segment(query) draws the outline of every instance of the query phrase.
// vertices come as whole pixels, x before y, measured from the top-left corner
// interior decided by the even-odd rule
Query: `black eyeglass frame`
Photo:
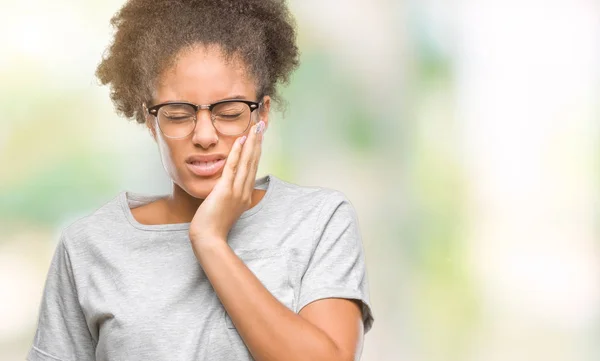
[[[168,105],[189,105],[195,110],[194,123],[194,130],[196,126],[197,118],[197,112],[202,109],[208,109],[211,113],[211,121],[216,131],[222,134],[215,125],[215,119],[212,110],[218,105],[226,103],[237,102],[244,103],[249,106],[250,114],[261,107],[264,101],[257,102],[241,99],[226,99],[210,104],[201,105],[183,101],[170,101],[154,105],[147,109],[147,112],[155,117],[158,125],[158,112],[161,107]],[[249,127],[251,122],[250,120],[244,130],[237,134],[223,134],[227,136],[236,136],[244,133]],[[179,137],[172,137],[165,135],[170,138],[183,138],[194,132],[192,131],[185,136]]]

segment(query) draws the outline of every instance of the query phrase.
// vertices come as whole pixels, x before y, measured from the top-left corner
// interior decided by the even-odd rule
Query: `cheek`
[[[222,153],[224,153],[228,155],[231,151],[233,147],[235,140],[236,142],[237,137],[230,139],[226,139],[220,140],[225,144],[222,144],[222,149],[223,149]],[[244,135],[240,135],[239,137],[243,136]]]
[[[165,170],[169,175],[173,179],[177,178],[177,169],[183,165],[177,163],[184,163],[185,155],[178,154],[176,145],[169,142],[159,135],[157,138],[157,143],[159,150],[161,161],[163,166]]]
[[[168,160],[171,162],[175,162],[174,155],[174,148],[172,144],[171,144],[161,136],[158,136],[157,142],[161,156],[163,160],[163,161]]]

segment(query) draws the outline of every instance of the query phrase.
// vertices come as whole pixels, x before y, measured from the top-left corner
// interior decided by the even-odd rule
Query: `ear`
[[[268,127],[269,121],[269,116],[270,110],[271,100],[270,96],[267,96],[263,97],[263,103],[258,110],[259,114],[257,121],[259,123],[261,119],[265,124],[265,131]]]
[[[155,124],[153,117],[149,113],[145,103],[142,103],[142,110],[144,117],[145,121],[145,125],[146,125],[155,141],[156,141],[156,131],[154,126]]]

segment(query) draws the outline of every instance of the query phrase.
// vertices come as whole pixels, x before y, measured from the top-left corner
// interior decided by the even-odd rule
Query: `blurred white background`
[[[376,323],[367,337],[362,360],[483,361],[583,361],[600,359],[600,294],[599,189],[600,2],[591,0],[515,1],[294,0],[289,3],[297,19],[302,64],[283,94],[288,103],[285,114],[277,113],[267,135],[259,173],[272,173],[295,184],[328,186],[345,192],[358,212],[367,260]],[[0,360],[23,360],[33,340],[44,282],[60,229],[104,204],[122,190],[151,193],[167,193],[170,184],[148,131],[115,115],[105,87],[99,87],[93,72],[111,38],[110,18],[124,1],[1,1],[0,42],[0,255]]]

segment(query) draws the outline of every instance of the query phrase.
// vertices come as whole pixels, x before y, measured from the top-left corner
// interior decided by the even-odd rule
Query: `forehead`
[[[209,103],[236,95],[242,95],[249,99],[254,99],[256,90],[254,80],[247,70],[246,64],[237,56],[226,57],[217,45],[208,46],[198,45],[179,52],[171,66],[160,74],[154,93],[155,102],[179,100],[186,100],[201,104]]]

